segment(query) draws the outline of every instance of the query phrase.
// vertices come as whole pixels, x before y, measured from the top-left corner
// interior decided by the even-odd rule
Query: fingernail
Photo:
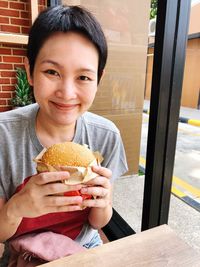
[[[69,172],[67,171],[65,171],[61,169],[61,170],[62,175],[66,176],[64,175],[69,175]],[[61,168],[62,168],[62,167],[61,166]]]
[[[65,178],[69,178],[69,173],[67,172],[62,174],[62,178],[67,179]]]
[[[94,166],[92,167],[96,170],[99,170],[101,168],[98,166]]]
[[[87,188],[82,188],[81,191],[81,193],[87,193],[88,189],[87,191]]]

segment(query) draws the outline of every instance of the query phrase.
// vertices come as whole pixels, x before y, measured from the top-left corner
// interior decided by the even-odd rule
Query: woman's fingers
[[[87,199],[83,201],[82,205],[88,207],[93,207],[104,208],[110,204],[110,202],[109,198],[96,198],[92,199],[87,200],[89,199]]]
[[[112,174],[112,171],[109,169],[104,167],[98,166],[92,166],[92,168],[93,172],[97,173],[100,177],[101,176],[108,178],[108,179],[111,178]]]
[[[57,194],[61,194],[65,192],[81,190],[82,186],[81,184],[75,185],[68,185],[63,182],[63,180],[69,179],[69,177],[70,177],[68,172],[44,172],[34,176],[30,179],[30,182],[26,184],[29,187],[29,191],[33,191],[37,190],[37,195],[40,196],[44,195],[42,196]]]
[[[32,192],[29,196],[32,195],[31,198],[35,205],[35,211],[39,209],[38,213],[54,212],[63,211],[71,211],[80,210],[82,206],[93,207],[104,207],[108,205],[111,201],[111,185],[110,180],[112,173],[109,169],[99,166],[95,166],[91,169],[99,175],[85,184],[87,186],[79,184],[77,185],[67,185],[61,182],[70,178],[70,174],[66,171],[56,172],[46,172],[33,176],[27,184],[29,193]],[[67,196],[62,195],[66,192],[79,191],[83,194],[91,195],[95,198],[85,200],[80,196],[73,196],[75,195]]]
[[[66,193],[64,192],[76,191],[80,190],[82,187],[82,185],[81,184],[75,185],[67,185],[61,182],[57,182],[53,183],[47,184],[43,186],[43,191],[45,195],[52,195]]]
[[[82,197],[78,196],[64,196],[64,192],[77,191],[82,188],[82,185],[66,185],[61,181],[69,178],[69,172],[57,172],[53,173],[47,172],[49,173],[42,173],[31,177],[22,190],[16,195],[19,201],[25,204],[17,211],[21,217],[33,217],[42,215],[50,212],[73,211],[81,209],[82,201]]]
[[[70,174],[66,171],[61,171],[63,172],[45,172],[35,175],[31,177],[31,181],[36,184],[41,185],[58,181],[61,181],[66,180],[70,178]]]
[[[90,181],[90,185],[87,186],[82,188],[81,191],[82,194],[88,194],[93,196],[93,199],[87,199],[83,200],[83,206],[91,207],[95,207],[104,208],[110,204],[111,204],[112,200],[112,186],[109,179],[101,176],[98,176]]]
[[[90,187],[86,187],[81,189],[81,193],[84,194],[92,195],[94,197],[98,197],[102,198],[105,197],[109,194],[110,190],[107,188],[105,188],[101,186],[97,186],[93,187],[94,186],[88,186]]]
[[[45,200],[45,202],[46,206],[55,207],[65,206],[72,205],[81,205],[82,203],[82,197],[80,196],[68,196],[70,197],[62,196],[47,196]]]
[[[99,175],[95,178],[91,180],[86,183],[87,186],[82,188],[81,191],[82,195],[83,194],[93,195],[93,199],[87,199],[83,200],[83,205],[89,207],[96,207],[103,208],[110,204],[112,201],[111,202],[112,192],[112,186],[110,182],[110,179],[112,175],[112,171],[104,167],[98,166],[94,166],[93,165],[92,170]]]
[[[57,212],[70,212],[74,211],[83,210],[82,206],[78,205],[68,205],[70,206],[65,205],[63,206],[61,206],[57,207],[56,213]]]
[[[66,212],[73,211],[82,210],[82,206],[83,200],[81,196],[72,196],[68,197],[64,196],[49,196],[47,197],[46,198],[46,202],[47,208],[49,211],[50,212]]]

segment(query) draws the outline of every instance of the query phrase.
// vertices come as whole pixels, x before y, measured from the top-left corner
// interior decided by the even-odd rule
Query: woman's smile
[[[78,102],[77,104],[65,104],[52,101],[49,102],[57,109],[63,111],[70,111],[75,109],[79,107],[79,106]]]

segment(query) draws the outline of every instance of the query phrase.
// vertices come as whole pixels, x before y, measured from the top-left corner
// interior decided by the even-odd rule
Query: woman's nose
[[[76,98],[76,88],[74,82],[72,81],[66,80],[68,81],[62,81],[56,91],[56,95],[58,98],[62,98],[63,99],[68,100]]]

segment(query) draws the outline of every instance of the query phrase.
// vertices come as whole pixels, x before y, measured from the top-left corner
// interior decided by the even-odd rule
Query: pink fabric
[[[10,261],[8,267],[31,267],[36,266],[43,263],[55,260],[59,258],[77,253],[86,250],[77,243],[71,239],[63,235],[51,232],[43,232],[45,233],[33,234],[27,234],[16,238],[10,242],[10,246],[11,254]]]

